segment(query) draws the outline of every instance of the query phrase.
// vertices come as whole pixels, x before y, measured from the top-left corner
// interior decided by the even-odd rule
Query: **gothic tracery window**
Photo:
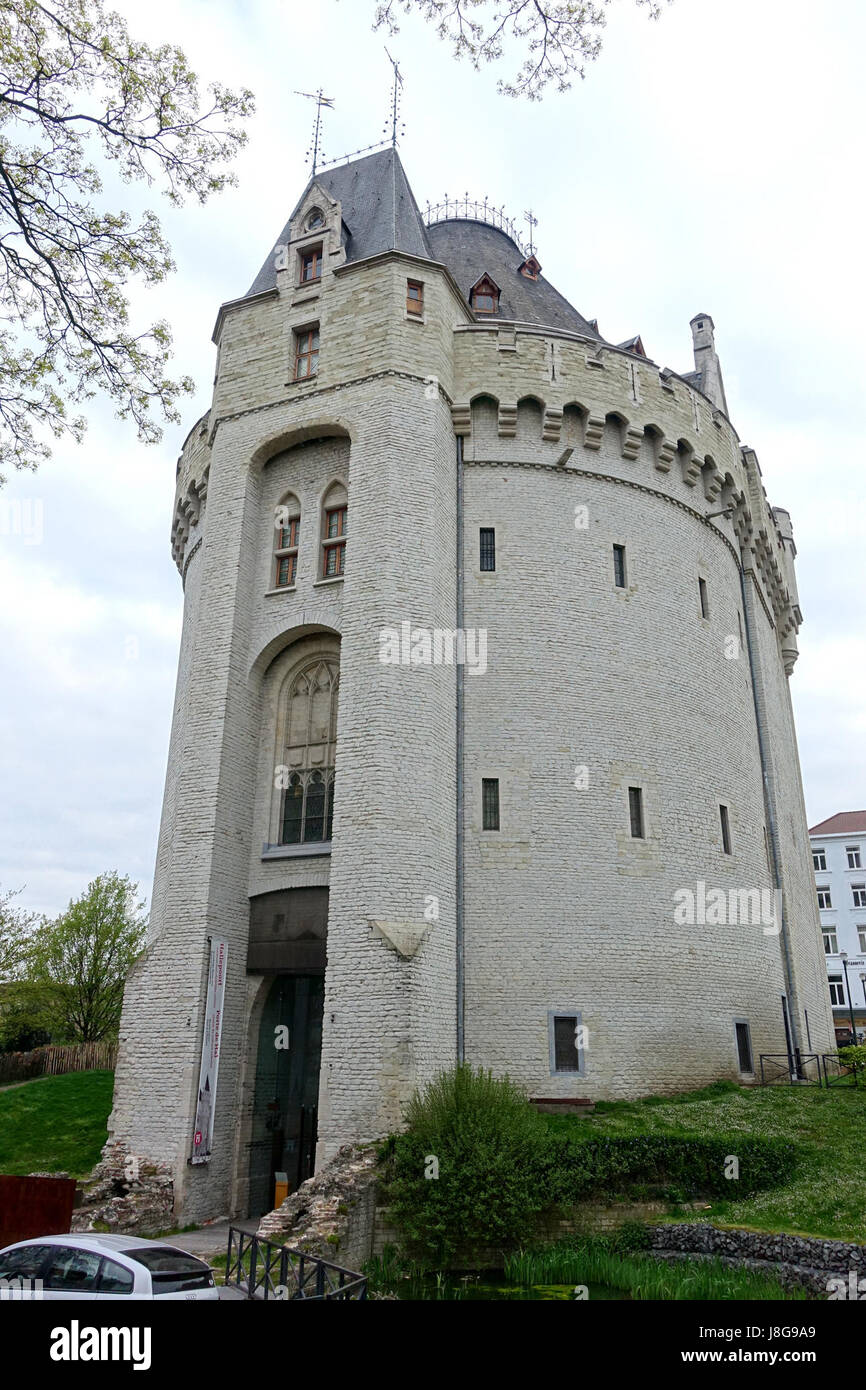
[[[339,665],[336,658],[318,658],[298,672],[291,682],[287,695],[285,764],[287,773],[280,814],[280,843],[287,845],[330,842],[332,829]]]

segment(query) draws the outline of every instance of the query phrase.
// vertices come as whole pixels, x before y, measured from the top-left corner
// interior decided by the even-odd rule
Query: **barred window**
[[[487,830],[498,831],[500,827],[499,779],[484,778],[482,782],[482,829]]]
[[[339,667],[337,660],[317,658],[296,675],[288,692],[286,751],[284,761],[289,773],[283,796],[280,818],[280,843],[288,845],[329,842],[331,838],[334,794],[334,774]]]
[[[495,528],[480,528],[479,536],[480,546],[480,571],[485,572],[495,572]]]
[[[567,1014],[551,1011],[548,1016],[549,1027],[550,1073],[582,1072],[582,1054],[580,1042],[580,1014],[576,1012]]]

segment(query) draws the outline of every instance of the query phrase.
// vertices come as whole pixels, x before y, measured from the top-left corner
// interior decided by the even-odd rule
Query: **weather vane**
[[[319,160],[319,149],[321,126],[321,113],[323,107],[334,108],[334,99],[325,97],[321,88],[315,93],[311,93],[296,91],[295,93],[316,102],[316,112],[312,139],[310,148],[307,154],[307,160],[312,160],[312,175],[315,176]]]
[[[391,141],[392,147],[397,148],[398,124],[401,135],[405,133],[405,128],[401,123],[399,114],[402,91],[403,81],[399,68],[399,64],[390,54],[386,46],[385,51],[393,70],[391,113]],[[387,125],[384,131],[387,132]]]
[[[529,239],[528,248],[530,256],[534,255],[534,235],[533,228],[538,225],[538,220],[533,214],[531,208],[524,213],[524,219],[529,223]]]

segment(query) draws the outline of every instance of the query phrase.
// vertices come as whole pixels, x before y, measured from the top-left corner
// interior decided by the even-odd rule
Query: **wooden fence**
[[[114,1070],[118,1046],[111,1042],[91,1042],[66,1045],[48,1045],[28,1052],[0,1053],[0,1086],[13,1084],[45,1075],[53,1075],[86,1070]]]

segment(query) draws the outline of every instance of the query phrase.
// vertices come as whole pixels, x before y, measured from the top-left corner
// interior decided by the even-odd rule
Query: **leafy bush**
[[[838,1049],[838,1056],[842,1065],[855,1072],[863,1072],[866,1068],[866,1045],[850,1045]]]
[[[658,1190],[676,1188],[681,1197],[712,1194],[730,1196],[735,1182],[738,1196],[748,1195],[760,1189],[782,1185],[790,1179],[796,1166],[796,1149],[784,1141],[759,1138],[741,1134],[726,1136],[671,1135],[601,1136],[582,1139],[567,1130],[551,1129],[550,1141],[554,1154],[554,1201],[572,1203],[599,1192],[632,1190],[636,1184]],[[725,1176],[728,1158],[738,1159],[739,1171],[736,1180]]]
[[[498,1247],[514,1244],[530,1231],[533,1217],[551,1202],[549,1131],[542,1116],[528,1105],[524,1094],[509,1080],[463,1065],[437,1076],[422,1093],[414,1094],[407,1111],[407,1131],[389,1139],[382,1154],[386,1164],[386,1199],[408,1247],[420,1262],[437,1266],[447,1263],[460,1248],[484,1245]],[[426,1176],[438,1168],[438,1177]]]
[[[408,1108],[406,1132],[391,1136],[379,1150],[385,1177],[385,1198],[401,1234],[405,1250],[421,1266],[443,1267],[457,1254],[469,1255],[480,1247],[509,1248],[532,1235],[537,1215],[558,1205],[572,1205],[597,1195],[677,1192],[679,1201],[700,1194],[744,1195],[788,1182],[795,1170],[797,1150],[785,1141],[738,1134],[718,1136],[652,1134],[617,1136],[586,1136],[583,1124],[543,1116],[529,1106],[522,1091],[508,1079],[464,1065],[436,1077],[423,1093],[415,1093]],[[737,1180],[724,1176],[731,1155],[739,1161]]]

